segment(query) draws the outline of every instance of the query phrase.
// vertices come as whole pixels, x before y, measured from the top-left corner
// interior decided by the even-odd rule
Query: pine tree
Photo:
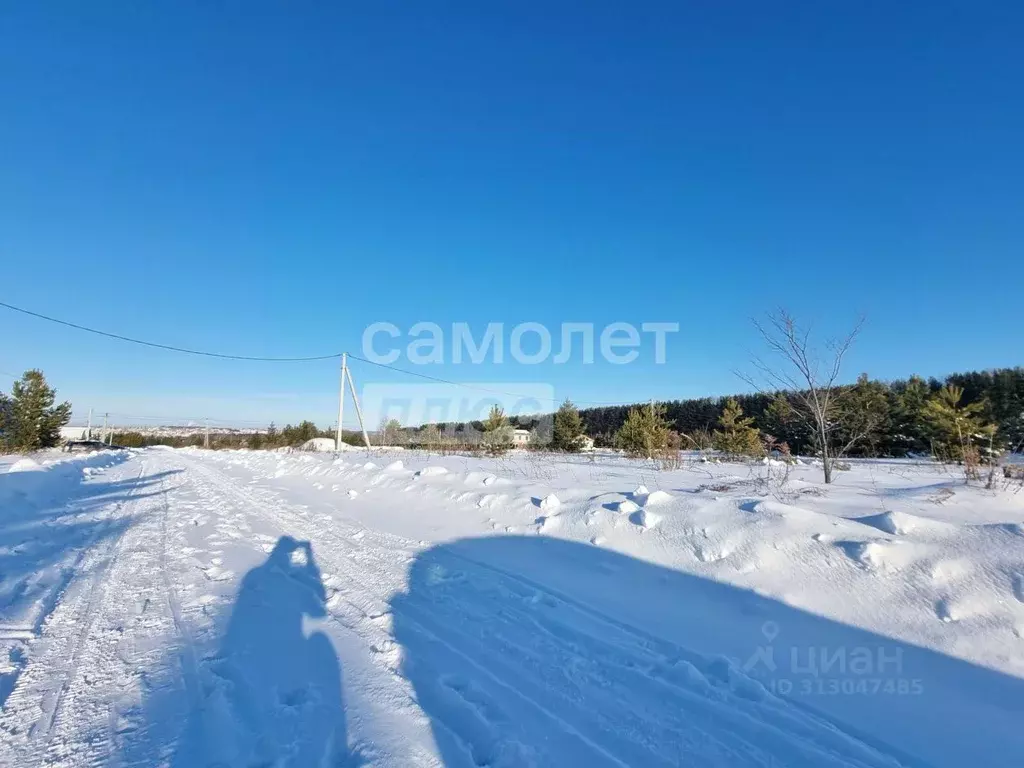
[[[879,455],[879,447],[890,429],[890,410],[887,387],[881,383],[870,380],[866,373],[860,375],[855,385],[844,390],[840,395],[837,412],[839,440],[846,445],[843,452],[847,453],[857,444],[862,446],[861,453],[873,456]]]
[[[578,410],[568,398],[554,415],[552,432],[551,447],[555,450],[577,453],[582,449],[582,437],[584,433],[584,426]]]
[[[631,456],[641,458],[652,458],[659,452],[664,450],[668,444],[669,426],[665,418],[666,409],[664,405],[652,403],[646,406],[631,408],[622,426],[616,434],[615,441],[616,446]]]
[[[493,456],[502,455],[512,447],[512,437],[510,424],[502,409],[497,405],[493,405],[491,409],[487,420],[482,424],[484,433],[483,440],[483,445],[488,453]]]
[[[780,391],[774,395],[762,414],[755,422],[758,423],[767,440],[771,441],[776,449],[783,453],[800,452],[810,444],[812,438],[808,423],[801,418],[801,413],[795,409],[786,393]]]
[[[923,453],[929,450],[927,407],[930,390],[926,381],[918,376],[914,375],[896,391],[895,400],[889,431],[891,446],[890,452],[896,455],[904,455],[910,453]]]
[[[54,406],[56,391],[47,384],[41,371],[33,369],[25,372],[21,380],[14,383],[12,390],[10,413],[13,424],[11,446],[16,450],[27,451],[56,446],[60,441],[60,428],[68,423],[71,413],[71,404],[67,402]]]
[[[0,392],[0,451],[8,451],[13,450],[14,430],[13,402],[4,393]]]
[[[753,424],[753,417],[743,417],[743,411],[738,402],[733,398],[729,398],[726,402],[719,423],[721,428],[713,433],[713,444],[715,448],[728,456],[735,457],[745,456],[750,457],[763,455],[764,451],[760,436],[760,432]]]
[[[940,458],[968,463],[975,462],[978,454],[975,444],[979,438],[988,437],[990,428],[984,423],[983,414],[985,407],[984,402],[976,402],[964,405],[960,405],[964,392],[963,388],[947,384],[927,401],[925,415],[930,426],[933,437],[933,443]]]

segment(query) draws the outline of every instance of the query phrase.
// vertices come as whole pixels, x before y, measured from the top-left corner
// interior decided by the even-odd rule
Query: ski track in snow
[[[243,483],[200,455],[169,451],[137,452],[104,479],[160,478],[142,493],[137,486],[106,509],[105,526],[124,528],[84,550],[38,636],[27,642],[27,660],[0,714],[0,764],[15,766],[172,765],[187,728],[192,728],[191,749],[209,765],[300,765],[301,745],[267,743],[267,726],[316,701],[315,687],[292,691],[273,704],[246,694],[245,671],[216,649],[242,572],[261,563],[281,535],[310,542],[321,574],[326,615],[308,631],[326,633],[340,657],[350,724],[362,736],[340,746],[327,739],[331,765],[600,766],[674,766],[690,764],[732,766],[897,766],[903,763],[800,706],[775,696],[728,661],[695,654],[492,563],[351,522],[340,515],[327,518],[273,490]]]

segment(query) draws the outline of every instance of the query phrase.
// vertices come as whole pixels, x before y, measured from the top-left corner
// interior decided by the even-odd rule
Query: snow
[[[672,497],[670,494],[662,490],[658,490],[648,494],[644,502],[645,507],[653,506],[665,503],[671,501]]]
[[[303,451],[324,452],[334,452],[336,449],[336,441],[332,438],[317,437],[306,441],[300,446],[299,450]]]
[[[79,456],[0,457],[0,766],[271,765],[484,766],[557,765],[1020,766],[1024,743],[1024,494],[968,488],[949,470],[917,461],[863,461],[825,487],[813,463],[796,464],[783,480],[771,465],[693,462],[674,472],[613,455],[487,458],[373,451],[383,467],[358,455],[152,449]]]
[[[653,513],[648,510],[644,509],[635,513],[635,515],[631,518],[640,528],[649,529],[655,527],[661,520],[661,516]]]
[[[628,499],[614,503],[614,508],[617,512],[626,514],[638,511],[640,508],[635,502],[629,499]]]
[[[31,458],[26,457],[16,461],[8,468],[8,472],[11,473],[29,471],[33,471],[41,469],[41,465]]]
[[[558,508],[561,504],[560,498],[553,494],[548,494],[542,499],[540,501],[538,505],[541,509],[548,510],[553,510]]]
[[[414,477],[435,477],[447,474],[448,470],[445,466],[428,466],[415,472]]]

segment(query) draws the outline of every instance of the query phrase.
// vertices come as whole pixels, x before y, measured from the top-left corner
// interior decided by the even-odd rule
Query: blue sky
[[[736,375],[759,344],[749,318],[782,305],[828,336],[865,314],[868,321],[846,371],[886,378],[1019,364],[1024,195],[1022,6],[1010,3],[361,3],[19,3],[0,10],[0,300],[80,323],[166,343],[239,354],[300,355],[359,349],[362,331],[371,322],[469,324],[542,322],[556,331],[561,322],[678,321],[665,365],[652,365],[648,348],[635,364],[435,365],[417,368],[431,375],[468,382],[542,383],[579,401],[625,401],[721,394],[748,388]],[[335,364],[228,363],[133,347],[0,310],[0,372],[41,367],[76,408],[142,415],[262,420],[334,419]],[[404,381],[401,376],[354,366],[360,384]]]

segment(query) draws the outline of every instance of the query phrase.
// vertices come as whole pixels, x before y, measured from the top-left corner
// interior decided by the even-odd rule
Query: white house
[[[512,433],[512,443],[514,447],[524,447],[530,443],[531,435],[530,431],[525,429],[515,429]]]
[[[73,427],[65,426],[60,428],[60,437],[63,442],[74,441],[79,441],[89,439],[89,431],[87,427]]]
[[[582,451],[590,451],[594,450],[595,444],[594,439],[590,437],[585,435],[581,435],[579,439],[580,449]]]

